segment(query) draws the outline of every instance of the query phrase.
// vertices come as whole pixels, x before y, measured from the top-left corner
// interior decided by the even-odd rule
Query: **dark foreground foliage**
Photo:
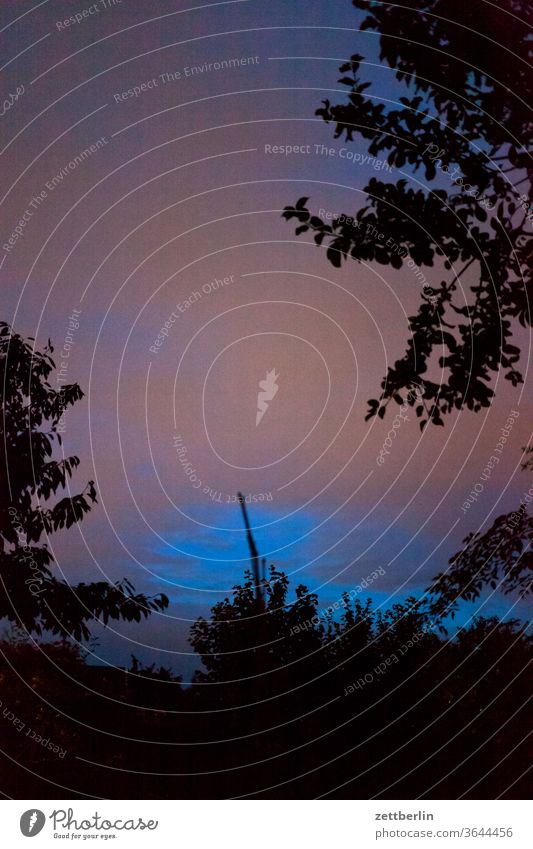
[[[23,641],[0,644],[0,742],[4,793],[19,798],[101,797],[106,798],[223,798],[245,796],[260,798],[426,798],[525,798],[531,754],[526,741],[532,642],[518,622],[478,618],[449,638],[427,606],[410,599],[383,612],[346,595],[340,622],[323,619],[315,597],[300,586],[289,604],[287,578],[273,570],[264,585],[264,607],[258,607],[249,574],[231,597],[214,608],[211,620],[197,620],[190,640],[205,662],[190,688],[168,669],[144,668],[135,657],[129,670],[89,666],[78,652],[62,643],[36,646]]]

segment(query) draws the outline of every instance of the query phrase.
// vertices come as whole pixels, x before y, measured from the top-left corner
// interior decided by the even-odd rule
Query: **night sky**
[[[368,92],[390,104],[405,92],[379,60],[377,34],[359,31],[361,18],[348,1],[232,0],[220,3],[104,1],[96,3],[4,0],[0,13],[3,98],[13,95],[0,120],[4,183],[0,264],[1,317],[42,347],[50,337],[58,370],[51,383],[59,388],[61,363],[68,382],[79,382],[86,397],[65,416],[64,450],[82,460],[71,490],[76,493],[93,477],[99,503],[81,524],[48,540],[60,573],[71,582],[129,577],[139,591],[168,594],[170,608],[142,623],[98,629],[93,662],[127,664],[132,653],[189,675],[199,663],[185,640],[191,623],[230,591],[249,562],[236,492],[250,495],[249,511],[261,554],[289,575],[292,587],[302,581],[329,605],[379,566],[386,572],[367,591],[380,606],[422,592],[469,532],[491,525],[495,517],[517,507],[530,482],[520,469],[521,447],[528,442],[530,418],[523,389],[497,378],[492,408],[477,414],[464,410],[422,434],[411,410],[399,426],[384,464],[375,462],[400,407],[391,406],[385,419],[364,421],[369,397],[376,397],[388,363],[402,356],[408,336],[407,319],[420,303],[420,284],[411,269],[350,262],[335,270],[323,251],[281,218],[283,207],[306,195],[314,212],[354,214],[365,201],[362,190],[372,176],[394,180],[403,175],[418,188],[423,174],[394,174],[368,164],[362,138],[347,146],[315,112],[322,99],[342,100],[338,66],[356,51],[364,56],[363,75],[375,83]],[[518,412],[498,464],[467,513],[461,507],[483,472],[511,412]],[[493,593],[460,614],[520,615],[516,601]],[[258,386],[274,368],[279,388],[256,426]],[[519,329],[523,374],[528,368],[529,338]],[[429,281],[440,282],[441,269],[424,269]],[[8,242],[22,218],[22,234]]]

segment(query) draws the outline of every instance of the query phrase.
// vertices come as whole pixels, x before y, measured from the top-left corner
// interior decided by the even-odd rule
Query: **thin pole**
[[[263,607],[263,597],[259,566],[259,555],[252,533],[244,497],[240,492],[237,495],[242,510],[244,523],[246,528],[248,542],[252,564],[252,569],[255,588],[255,595],[258,606]]]

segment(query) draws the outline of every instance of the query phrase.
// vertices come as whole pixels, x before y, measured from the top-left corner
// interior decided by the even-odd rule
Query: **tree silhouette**
[[[399,270],[405,262],[422,277],[421,266],[434,267],[442,282],[424,287],[418,313],[409,318],[409,338],[405,355],[389,367],[382,381],[379,398],[370,400],[367,418],[384,415],[390,400],[415,406],[422,429],[428,421],[443,426],[443,416],[464,406],[475,411],[490,405],[494,392],[489,384],[494,373],[501,369],[514,386],[523,381],[517,366],[520,349],[511,343],[513,319],[526,326],[531,324],[531,196],[518,187],[525,182],[531,188],[532,160],[520,140],[531,138],[532,122],[527,101],[532,89],[529,71],[530,31],[525,22],[527,3],[511,0],[482,9],[454,0],[412,0],[402,5],[353,0],[354,7],[370,12],[361,27],[379,32],[384,75],[394,72],[398,85],[397,102],[392,106],[363,93],[371,85],[359,78],[363,57],[356,53],[340,67],[340,83],[349,89],[347,102],[334,105],[327,99],[316,114],[336,125],[334,136],[352,142],[359,137],[367,142],[370,156],[382,156],[401,173],[395,184],[373,177],[365,188],[366,204],[350,217],[343,215],[328,223],[309,211],[306,196],[284,210],[285,219],[298,219],[296,234],[311,232],[317,245],[327,246],[327,259],[338,268],[348,257],[358,262],[377,262]],[[465,293],[459,280],[472,265],[476,280]],[[443,374],[441,383],[428,376],[438,364]],[[423,392],[420,400],[411,392],[418,386]]]
[[[298,585],[295,590],[295,600],[290,603],[287,597],[289,583],[285,574],[271,566],[268,579],[261,580],[261,591],[264,602],[264,610],[258,613],[254,580],[250,570],[245,570],[243,583],[233,587],[233,599],[227,598],[213,606],[211,620],[199,617],[192,627],[189,641],[201,658],[207,672],[196,672],[196,681],[236,682],[250,680],[265,671],[279,669],[319,649],[324,644],[325,628],[317,614],[318,598],[303,585]]]
[[[53,458],[54,443],[62,445],[58,426],[64,411],[84,396],[78,384],[72,384],[55,391],[47,381],[55,365],[51,356],[53,349],[50,340],[44,351],[39,352],[4,322],[0,322],[0,443],[3,461],[0,467],[0,617],[39,634],[45,631],[86,640],[90,634],[88,623],[97,620],[121,619],[138,622],[152,611],[164,609],[169,603],[165,595],[150,597],[135,593],[133,586],[126,578],[114,584],[103,581],[73,586],[54,577],[50,568],[55,560],[43,538],[81,521],[97,499],[93,481],[89,481],[82,492],[60,498],[50,507],[44,505],[66,487],[79,463],[78,456],[70,456],[57,460]]]
[[[445,630],[427,601],[421,602],[412,596],[386,610],[374,611],[370,597],[364,603],[345,592],[335,607],[343,609],[338,621],[333,618],[332,608],[319,612],[317,595],[302,584],[296,586],[292,602],[288,597],[289,581],[285,573],[271,566],[269,580],[263,579],[261,588],[265,599],[264,622],[259,623],[252,573],[247,569],[244,574],[244,582],[233,587],[233,599],[228,597],[213,606],[210,621],[200,616],[192,626],[189,641],[200,656],[206,671],[197,671],[195,681],[235,685],[267,671],[271,672],[290,667],[290,682],[292,687],[299,682],[307,682],[329,669],[335,669],[335,677],[341,681],[350,680],[383,661],[416,634],[416,648],[426,645],[434,649],[437,642],[436,630]],[[270,695],[273,687],[270,683],[265,693]]]

